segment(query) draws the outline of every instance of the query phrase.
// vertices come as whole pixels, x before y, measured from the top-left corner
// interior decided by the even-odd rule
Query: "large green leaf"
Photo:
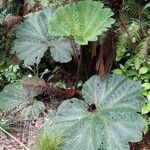
[[[23,89],[20,83],[21,82],[15,82],[17,83],[12,83],[6,86],[5,87],[1,93],[0,94],[0,109],[5,111],[9,111],[14,109],[16,107],[23,103],[28,102],[29,97],[29,93]]]
[[[64,63],[68,62],[72,60],[72,49],[70,44],[68,40],[64,38],[59,38],[54,41],[53,42],[51,46],[51,50],[50,48],[52,58],[56,61],[59,62]]]
[[[30,90],[26,89],[27,88],[27,84],[26,82],[26,86],[24,85],[25,79],[23,81],[19,81],[15,83],[12,83],[6,86],[5,87],[0,94],[0,110],[8,112],[13,110],[16,109],[17,109],[18,113],[19,111],[21,115],[25,117],[32,117],[37,116],[42,112],[44,112],[44,106],[42,102],[36,100],[35,97],[36,96],[42,92],[38,89],[42,88],[43,81],[42,79],[40,83],[40,79],[37,80],[39,81],[38,85],[33,84],[35,83],[30,83],[28,86]],[[34,79],[30,78],[31,82],[36,79]],[[29,78],[28,80],[27,82],[29,82]]]
[[[128,142],[136,142],[142,140],[142,130],[144,126],[144,120],[139,113],[141,109],[141,104],[139,101],[139,97],[141,89],[141,85],[139,83],[129,80],[125,77],[121,75],[110,75],[106,80],[100,80],[99,76],[95,75],[88,80],[83,86],[82,94],[83,93],[84,100],[74,99],[64,101],[60,106],[57,111],[54,115],[51,121],[52,121],[51,129],[58,131],[62,131],[64,136],[64,145],[63,150],[117,150],[129,150],[130,148]]]
[[[27,65],[33,65],[34,63],[38,64],[46,51],[47,51],[49,47],[52,47],[51,51],[52,53],[52,58],[54,55],[54,60],[62,62],[67,62],[71,60],[71,56],[72,50],[71,46],[67,40],[65,39],[61,40],[61,44],[58,37],[56,38],[52,36],[48,33],[48,20],[53,17],[53,12],[54,10],[50,8],[46,10],[38,12],[28,16],[25,20],[17,29],[16,38],[17,38],[14,43],[14,48],[16,52],[18,57],[22,60],[24,60],[24,63]],[[63,58],[63,60],[61,55],[64,51]]]
[[[96,41],[98,35],[102,35],[102,33],[112,26],[111,25],[116,21],[112,18],[110,18],[113,14],[113,12],[108,8],[104,8],[102,3],[101,2],[93,1],[80,1],[82,2],[75,3],[71,3],[67,5],[59,7],[56,11],[55,13],[55,17],[50,20],[49,27],[49,32],[51,35],[69,37],[73,37],[77,43],[83,45],[87,45],[89,40],[90,41]]]
[[[33,99],[33,104],[28,106],[29,107],[25,107],[21,112],[21,116],[25,117],[26,118],[30,117],[31,118],[36,117],[34,116],[39,116],[39,114],[43,113],[45,108],[43,103],[39,101],[38,101],[35,99]]]

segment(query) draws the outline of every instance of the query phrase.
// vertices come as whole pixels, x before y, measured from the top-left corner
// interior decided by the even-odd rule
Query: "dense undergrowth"
[[[87,0],[83,1],[77,0],[35,0],[29,1],[21,0],[11,0],[7,1],[3,0],[0,4],[0,87],[1,90],[0,95],[0,127],[4,130],[10,132],[14,130],[10,122],[9,118],[32,119],[42,117],[45,121],[39,135],[37,135],[37,141],[32,149],[47,150],[71,150],[81,149],[84,150],[110,150],[115,149],[126,150],[130,149],[128,142],[137,142],[141,140],[144,133],[149,132],[150,118],[149,114],[150,112],[150,1],[124,0],[120,1],[116,0],[109,1],[105,0],[97,1]],[[53,113],[51,113],[47,105],[51,105],[54,102]]]

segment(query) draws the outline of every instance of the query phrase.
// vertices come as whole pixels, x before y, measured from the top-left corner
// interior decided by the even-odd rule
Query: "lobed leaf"
[[[89,40],[90,41],[95,41],[98,39],[97,36],[102,35],[103,32],[107,31],[107,29],[111,27],[111,25],[115,23],[115,20],[110,17],[114,14],[113,13],[110,8],[104,8],[103,4],[101,2],[93,1],[81,1],[77,3],[71,3],[60,7],[56,10],[54,18],[50,19],[49,28],[49,32],[51,35],[68,37],[72,37],[75,39],[76,43],[83,45],[87,45]]]
[[[51,8],[48,9],[43,11],[36,12],[38,13],[32,13],[34,14],[28,16],[22,24],[17,28],[16,37],[17,38],[14,43],[14,50],[15,50],[18,57],[22,60],[24,60],[24,64],[27,65],[39,64],[39,63],[44,55],[44,53],[49,49],[47,48],[51,48],[52,58],[53,56],[54,60],[61,62],[67,62],[71,60],[71,56],[72,50],[71,46],[67,40],[65,39],[63,39],[59,40],[59,37],[55,37],[50,35],[48,32],[48,21],[53,15],[53,11],[55,11]],[[62,55],[63,53],[63,57],[62,59]]]
[[[142,140],[142,132],[144,125],[144,120],[140,114],[138,113],[141,109],[142,104],[139,101],[139,96],[141,89],[140,84],[134,81],[128,80],[125,76],[119,75],[110,75],[106,80],[102,80],[97,76],[95,75],[88,80],[83,86],[82,94],[83,92],[84,101],[77,99],[73,99],[65,101],[59,106],[58,111],[54,115],[51,121],[52,121],[51,129],[55,130],[62,131],[64,136],[64,145],[63,150],[81,150],[79,149],[86,150],[112,150],[116,149],[123,150],[129,150],[130,148],[128,142],[136,142]]]
[[[45,82],[44,81],[33,77],[33,79],[26,79],[28,83],[27,82],[25,86],[25,79],[22,80],[15,83],[8,84],[0,93],[0,110],[7,112],[11,111],[15,109],[16,109],[18,113],[19,111],[21,115],[25,117],[32,117],[37,116],[41,113],[44,112],[44,104],[41,102],[36,100],[35,97],[40,94],[41,94],[41,89],[45,84]],[[35,83],[35,81],[38,81],[38,83]],[[31,81],[31,83],[28,82]],[[26,88],[28,87],[29,89]]]
[[[12,110],[21,104],[27,102],[29,98],[28,92],[24,90],[19,82],[15,82],[17,83],[12,83],[8,85],[6,85],[2,92],[0,94],[0,109],[6,111],[10,111]]]
[[[39,101],[38,101],[35,99],[33,99],[33,104],[28,106],[29,107],[25,107],[21,112],[21,116],[25,117],[26,118],[30,117],[31,118],[36,117],[34,116],[39,116],[39,114],[43,113],[45,108],[43,103]]]

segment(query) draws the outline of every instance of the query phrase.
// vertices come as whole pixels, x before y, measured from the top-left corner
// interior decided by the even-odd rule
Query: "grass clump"
[[[57,136],[51,135],[53,134],[49,132],[51,131],[46,132],[44,131],[38,136],[37,140],[35,148],[36,146],[36,150],[61,150],[62,141],[62,137],[58,135]]]

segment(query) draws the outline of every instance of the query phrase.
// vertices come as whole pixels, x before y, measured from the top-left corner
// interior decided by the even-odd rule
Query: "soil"
[[[150,150],[150,132],[148,133],[144,136],[143,140],[137,143],[135,143],[131,144],[131,150]]]
[[[17,132],[13,132],[11,133],[10,131],[10,134],[22,143],[27,147],[32,147],[34,144],[36,138],[37,132],[38,134],[38,129],[35,125],[35,122],[32,120],[24,120],[24,121],[19,123],[19,121],[17,125],[16,124]],[[16,140],[15,140],[9,136],[5,134],[2,136],[0,136],[0,150],[26,150],[23,146],[16,142]]]

